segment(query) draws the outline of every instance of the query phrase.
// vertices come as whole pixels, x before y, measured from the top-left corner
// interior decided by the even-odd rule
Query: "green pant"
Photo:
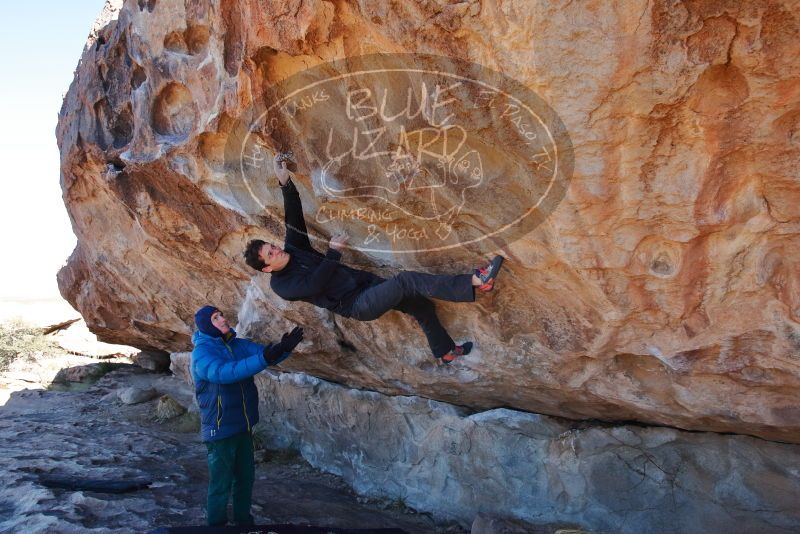
[[[219,440],[207,442],[209,478],[207,509],[209,525],[225,525],[227,521],[227,502],[232,489],[234,520],[237,525],[253,525],[253,519],[250,513],[252,491],[255,475],[253,440],[249,431]]]

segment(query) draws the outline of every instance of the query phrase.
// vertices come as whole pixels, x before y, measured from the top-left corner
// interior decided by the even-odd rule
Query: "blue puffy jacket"
[[[192,353],[191,369],[195,385],[195,392],[201,415],[201,437],[203,442],[219,440],[243,432],[250,432],[259,419],[258,410],[258,395],[253,376],[268,367],[263,355],[265,346],[246,339],[241,339],[234,336],[226,341],[219,337],[213,337],[198,331],[193,336],[194,349]],[[289,354],[284,353],[283,359]]]

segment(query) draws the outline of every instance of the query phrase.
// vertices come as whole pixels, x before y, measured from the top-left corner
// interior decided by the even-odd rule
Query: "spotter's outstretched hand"
[[[289,352],[295,348],[303,339],[304,331],[302,327],[294,327],[290,332],[286,333],[282,336],[280,345],[284,351]]]

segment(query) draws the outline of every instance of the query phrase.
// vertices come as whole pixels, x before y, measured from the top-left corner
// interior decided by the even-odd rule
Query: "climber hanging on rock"
[[[255,270],[272,274],[270,285],[275,293],[286,300],[301,300],[332,311],[337,314],[363,321],[375,320],[390,310],[398,310],[415,318],[425,334],[434,357],[447,364],[470,352],[472,341],[457,346],[439,321],[431,298],[454,302],[471,302],[475,300],[475,289],[485,292],[492,290],[503,260],[503,256],[497,256],[486,266],[471,273],[454,275],[438,275],[405,271],[387,280],[369,272],[352,268],[340,263],[341,251],[347,244],[347,237],[343,234],[334,235],[330,240],[328,252],[323,255],[311,246],[303,214],[300,196],[292,181],[285,153],[275,156],[275,169],[284,199],[286,236],[283,248],[259,239],[249,241],[244,254],[246,263]]]

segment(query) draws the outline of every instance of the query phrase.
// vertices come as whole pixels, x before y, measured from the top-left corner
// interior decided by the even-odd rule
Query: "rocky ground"
[[[20,373],[11,371],[0,375],[8,399],[0,409],[0,532],[94,532],[147,531],[156,527],[203,524],[206,485],[205,450],[197,435],[197,416],[191,409],[191,391],[173,376],[146,371],[129,364],[119,363],[92,385],[52,386],[34,382],[35,370],[51,367],[55,358],[42,358],[40,364],[28,362],[27,389],[19,390]],[[425,515],[406,508],[402,502],[371,501],[356,496],[340,478],[313,469],[293,451],[259,451],[252,511],[258,523],[313,525],[346,528],[400,528],[410,532],[462,532],[458,526],[437,524]],[[149,487],[124,493],[58,488],[70,482],[84,485],[98,482],[147,482]],[[190,411],[166,420],[157,418],[164,394],[190,407]],[[128,405],[121,402],[119,392],[131,388],[140,391],[155,390],[158,394],[149,401]],[[73,368],[81,367],[81,356],[65,356]]]

